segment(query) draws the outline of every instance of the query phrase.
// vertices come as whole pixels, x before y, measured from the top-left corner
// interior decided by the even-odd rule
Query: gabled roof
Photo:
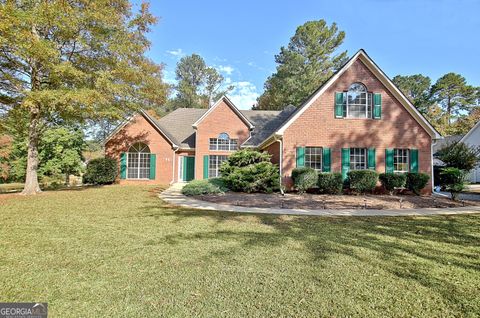
[[[169,133],[167,129],[156,120],[143,110],[140,110],[139,113],[164,137],[166,138],[168,142],[173,146],[171,147],[178,148],[178,143],[173,136]],[[132,115],[118,125],[104,140],[104,144],[106,143],[116,134],[124,127],[133,120],[135,116]]]
[[[465,140],[467,140],[470,135],[477,129],[479,129],[480,125],[480,121],[478,121],[471,130],[467,131],[469,132],[464,136],[463,137],[460,141],[461,142],[465,142]]]
[[[382,83],[397,99],[427,132],[434,139],[441,139],[442,137],[435,129],[413,105],[408,99],[366,53],[363,49],[361,49],[353,56],[331,77],[308,98],[297,110],[274,134],[278,135],[282,135],[289,126],[307,109],[312,105],[314,101],[326,91],[356,60],[360,60]]]
[[[215,108],[219,106],[222,101],[226,103],[239,117],[251,130],[255,127],[230,100],[224,95],[212,106],[194,123],[193,122],[193,127],[196,128],[201,121],[207,117],[210,113],[214,111]]]

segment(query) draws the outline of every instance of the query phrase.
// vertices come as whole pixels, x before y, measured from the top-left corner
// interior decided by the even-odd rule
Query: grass
[[[459,216],[358,218],[346,217],[331,218],[232,214],[219,212],[206,212],[168,207],[155,196],[158,189],[150,187],[107,186],[66,191],[52,191],[33,197],[0,195],[0,301],[48,301],[51,317],[92,317],[107,316],[140,317],[232,316],[239,317],[303,317],[307,316],[350,317],[446,317],[450,316],[477,317],[480,313],[480,215]]]

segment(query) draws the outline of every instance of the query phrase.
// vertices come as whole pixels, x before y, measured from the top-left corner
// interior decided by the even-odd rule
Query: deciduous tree
[[[0,106],[4,112],[19,109],[28,119],[28,149],[26,179],[23,194],[33,194],[40,191],[37,176],[39,165],[39,142],[42,132],[51,121],[75,122],[96,117],[120,117],[126,112],[137,108],[142,105],[161,104],[166,100],[167,86],[162,82],[161,67],[145,57],[145,52],[150,46],[145,34],[156,20],[149,12],[147,3],[143,3],[138,13],[134,13],[128,0],[107,0],[85,1],[81,0],[11,1],[0,1]]]

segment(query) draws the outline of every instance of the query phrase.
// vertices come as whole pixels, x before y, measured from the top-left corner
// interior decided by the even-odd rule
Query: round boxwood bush
[[[375,171],[371,170],[357,170],[348,172],[348,182],[351,189],[360,193],[372,192],[375,188],[378,180],[378,175]]]
[[[422,173],[407,173],[406,180],[406,185],[407,189],[408,189],[417,195],[420,195],[420,191],[426,186],[430,178],[428,174]]]
[[[97,185],[106,184],[110,184],[114,182],[117,176],[118,171],[117,165],[117,161],[111,158],[106,157],[104,158],[98,158],[90,160],[87,165],[85,174],[83,176],[82,182],[85,184],[93,184]]]
[[[270,193],[279,189],[279,171],[278,167],[270,162],[271,155],[267,153],[257,151],[249,149],[244,149],[235,152],[223,163],[220,169],[221,177],[225,184],[230,190],[238,192],[259,192]]]
[[[342,191],[343,186],[343,182],[341,173],[321,173],[319,174],[318,175],[318,180],[317,184],[319,193],[328,194],[340,194]]]
[[[313,188],[317,186],[318,179],[318,175],[316,171],[314,169],[310,168],[300,168],[298,169],[294,169],[294,171],[292,171],[292,178],[294,182],[294,188],[300,193],[304,193],[308,190]]]
[[[191,181],[182,188],[182,193],[187,196],[204,195],[218,194],[222,194],[227,190],[224,185],[222,180],[217,179],[219,178],[213,178],[215,179],[195,180]]]
[[[379,175],[379,179],[383,187],[392,195],[395,188],[401,188],[405,187],[406,181],[406,175],[404,174],[396,173],[398,174],[392,173],[382,173]]]

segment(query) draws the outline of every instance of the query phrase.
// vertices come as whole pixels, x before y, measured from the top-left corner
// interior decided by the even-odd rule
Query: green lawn
[[[157,198],[153,187],[111,186],[67,191],[52,191],[33,197],[0,195],[0,301],[48,301],[51,317],[97,317],[101,316],[142,317],[232,316],[247,317],[326,317],[385,317],[390,316],[413,317],[479,317],[480,310],[480,215],[433,217],[336,218],[245,215],[172,208],[165,205]]]

